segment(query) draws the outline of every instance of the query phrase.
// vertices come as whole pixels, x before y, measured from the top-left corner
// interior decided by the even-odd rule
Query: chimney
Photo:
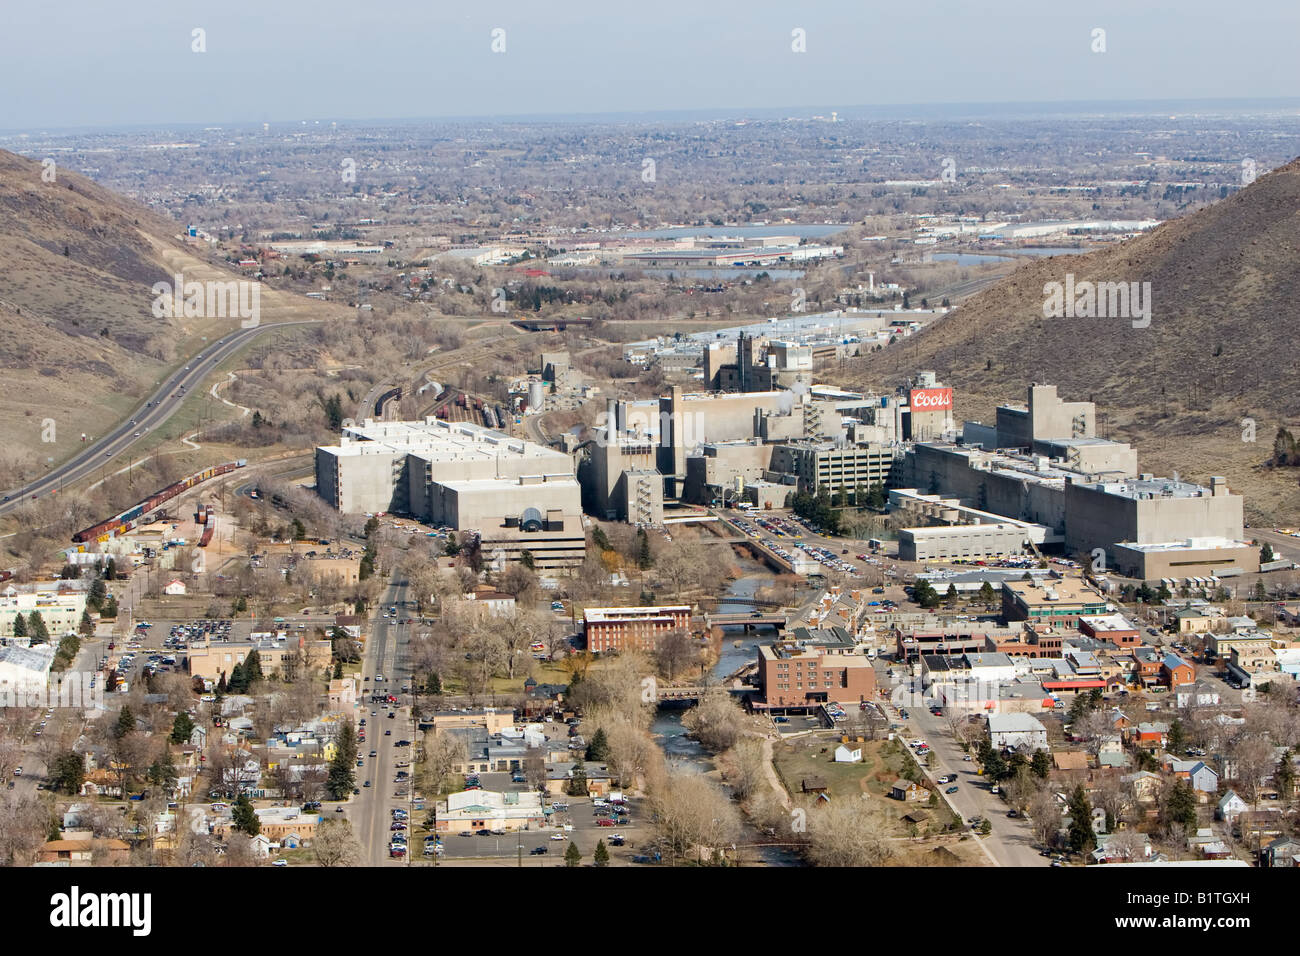
[[[606,444],[612,446],[619,444],[619,432],[617,424],[617,400],[611,397],[607,401],[606,426]]]
[[[1211,496],[1225,496],[1229,494],[1226,477],[1222,476],[1212,476],[1210,480]]]

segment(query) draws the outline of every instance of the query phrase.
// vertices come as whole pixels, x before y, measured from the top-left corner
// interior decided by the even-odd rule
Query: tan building
[[[493,708],[485,708],[479,711],[465,713],[457,712],[436,713],[432,717],[434,730],[446,730],[472,728],[485,728],[489,737],[515,725],[513,710],[498,711]]]
[[[1045,579],[1041,582],[1022,580],[1003,582],[1003,616],[1010,621],[1025,621],[1070,626],[1076,625],[1080,616],[1105,615],[1109,610],[1105,598],[1076,578]]]
[[[188,673],[193,677],[200,677],[206,680],[218,681],[223,673],[228,677],[236,664],[242,664],[253,650],[257,651],[260,665],[264,675],[283,674],[285,660],[298,655],[301,665],[310,670],[322,669],[328,666],[332,657],[332,642],[327,639],[315,640],[300,637],[296,640],[223,643],[211,642],[191,645],[187,652]]]

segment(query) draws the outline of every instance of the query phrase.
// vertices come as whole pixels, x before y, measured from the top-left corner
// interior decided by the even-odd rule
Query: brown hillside
[[[1082,256],[1058,256],[1027,262],[1001,283],[977,295],[921,335],[868,357],[855,374],[860,383],[884,387],[919,369],[934,369],[942,380],[957,387],[957,416],[991,421],[995,402],[1021,401],[1031,381],[1059,384],[1063,397],[1097,401],[1107,436],[1136,443],[1144,470],[1177,471],[1188,478],[1226,473],[1235,489],[1248,494],[1248,513],[1280,520],[1300,514],[1297,470],[1271,473],[1264,469],[1277,428],[1300,421],[1300,394],[1286,385],[1298,365],[1294,348],[1300,280],[1300,163],[1297,159],[1223,201],[1118,245]],[[1046,282],[1065,282],[1067,272],[1078,282],[1150,282],[1153,307],[1149,328],[1135,328],[1124,318],[1043,318]],[[1257,442],[1242,442],[1243,418],[1255,419]]]
[[[183,244],[178,225],[67,170],[58,167],[54,183],[42,181],[42,164],[0,149],[0,320],[6,333],[0,337],[0,437],[2,462],[61,460],[79,444],[81,432],[98,436],[112,423],[126,416],[165,373],[202,348],[204,337],[219,337],[238,326],[233,320],[155,318],[152,285],[182,271],[187,279],[237,279],[203,249]],[[264,288],[261,299],[263,324],[335,313],[331,307]],[[42,444],[43,419],[55,420],[57,442]]]

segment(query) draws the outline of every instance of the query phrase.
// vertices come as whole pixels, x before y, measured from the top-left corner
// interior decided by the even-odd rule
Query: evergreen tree
[[[244,670],[246,682],[250,685],[256,681],[264,679],[263,671],[260,664],[260,657],[257,650],[253,648],[248,655],[244,663]]]
[[[129,705],[124,705],[121,709],[117,720],[112,732],[114,739],[119,739],[136,730],[136,719]]]
[[[1164,808],[1163,821],[1167,831],[1173,824],[1180,824],[1185,831],[1194,833],[1198,823],[1195,795],[1189,783],[1180,779],[1170,789],[1167,794]]]
[[[163,789],[169,793],[175,789],[178,778],[178,772],[172,761],[170,752],[164,751],[162,756],[151,764],[146,774],[146,778],[150,784]]]
[[[985,604],[991,604],[994,600],[995,594],[990,582],[984,581],[981,586],[978,593],[980,601]]]
[[[107,589],[103,578],[98,576],[93,580],[87,595],[87,603],[88,607],[96,611],[100,610],[101,606],[107,595]]]
[[[95,628],[94,624],[87,611],[84,611],[79,624],[79,631],[82,636],[89,637],[94,633]]]
[[[1077,785],[1068,804],[1070,823],[1068,834],[1068,844],[1075,853],[1084,854],[1092,851],[1096,846],[1096,837],[1092,825],[1092,809],[1082,785]]]
[[[575,843],[570,842],[566,850],[564,858],[566,867],[576,867],[580,865],[581,858],[581,854]]]
[[[596,867],[604,867],[609,865],[610,855],[607,847],[603,839],[600,839],[596,846],[593,857],[593,862]]]
[[[639,569],[646,570],[653,566],[653,557],[651,553],[648,536],[644,528],[640,528],[637,533],[638,541],[638,556],[637,561]]]
[[[232,606],[232,615],[247,611],[247,601],[244,595],[240,595],[235,600]]]
[[[1052,765],[1051,759],[1046,751],[1042,750],[1036,750],[1031,761],[1031,770],[1034,775],[1040,779],[1046,779],[1050,772]]]
[[[248,682],[243,662],[234,664],[226,687],[231,694],[241,694],[247,690]]]
[[[109,558],[105,566],[104,575],[105,580],[112,581],[117,579],[117,569],[115,559]]]
[[[171,741],[176,744],[183,744],[189,741],[195,726],[193,720],[187,712],[181,711],[175,717],[170,737]]]
[[[1176,718],[1171,723],[1167,736],[1167,745],[1169,750],[1176,753],[1182,753],[1186,745],[1186,733],[1180,719]]]
[[[232,828],[236,831],[243,832],[250,836],[256,836],[260,831],[260,822],[246,793],[241,792],[232,806]]]
[[[430,673],[426,686],[427,692],[433,695],[441,695],[443,690],[439,674],[435,671]]]
[[[344,723],[335,742],[336,746],[335,755],[330,764],[327,782],[327,788],[334,799],[345,799],[355,786],[355,766],[358,742],[355,730],[350,723]]]
[[[24,638],[28,636],[28,630],[27,619],[21,614],[16,614],[13,623],[13,638]]]
[[[340,660],[335,663],[333,675],[333,680],[340,680],[343,676],[343,672],[342,661]]]
[[[1265,542],[1260,549],[1260,563],[1267,563],[1273,561],[1275,557],[1273,549],[1270,543]]]
[[[303,540],[306,536],[306,528],[301,519],[295,517],[292,523],[293,533],[294,540]]]
[[[109,594],[100,611],[101,618],[115,619],[118,614],[118,603],[115,597]]]
[[[608,741],[603,728],[598,728],[594,734],[585,752],[585,760],[599,762],[607,762],[609,757]]]
[[[30,613],[28,621],[28,631],[29,641],[30,645],[45,644],[49,642],[49,633],[46,625],[40,612],[35,610]]]
[[[55,789],[59,792],[74,796],[79,794],[85,778],[85,764],[83,755],[72,751],[66,751],[55,758],[50,770],[51,781]]]
[[[569,796],[586,796],[588,791],[587,784],[587,780],[582,760],[580,758],[574,765],[566,791]]]

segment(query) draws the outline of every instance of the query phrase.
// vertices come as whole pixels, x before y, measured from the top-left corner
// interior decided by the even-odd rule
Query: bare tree
[[[318,824],[312,846],[315,858],[321,867],[349,867],[357,865],[361,855],[361,848],[350,821],[346,819],[327,819]]]
[[[444,782],[455,766],[463,763],[467,758],[465,743],[461,738],[442,730],[432,730],[425,734],[422,749],[422,756],[416,771],[420,789],[431,798],[440,793]]]
[[[681,670],[698,662],[700,648],[685,628],[676,628],[661,635],[656,642],[654,657],[660,673],[668,681],[673,681]]]
[[[1062,819],[1061,806],[1049,787],[1037,792],[1029,802],[1028,810],[1036,842],[1049,849],[1055,845],[1060,828]]]
[[[670,773],[661,787],[650,796],[660,838],[671,852],[680,855],[696,852],[702,860],[705,849],[715,851],[732,844],[742,830],[737,808],[718,787],[702,775],[694,773]]]
[[[886,865],[895,855],[893,836],[894,827],[886,814],[864,797],[858,800],[849,799],[818,808],[810,814],[808,856],[814,865],[825,867],[858,867]]]
[[[1228,755],[1235,768],[1236,782],[1243,792],[1243,796],[1257,807],[1262,788],[1276,765],[1273,745],[1267,738],[1250,735],[1242,735],[1232,743]]]

